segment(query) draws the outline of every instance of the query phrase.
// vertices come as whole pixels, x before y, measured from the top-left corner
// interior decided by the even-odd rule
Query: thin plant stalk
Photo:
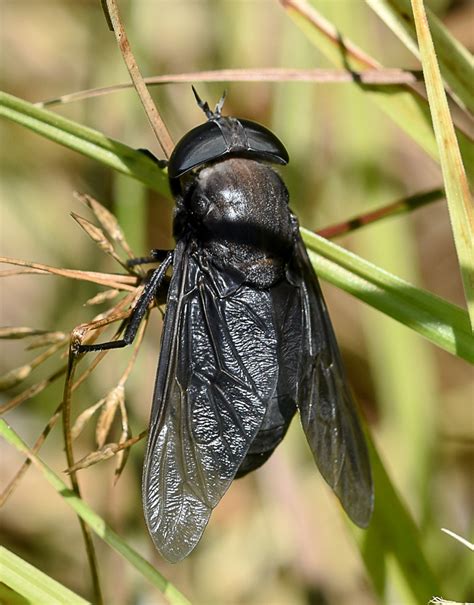
[[[69,468],[74,465],[74,458],[71,437],[71,404],[72,388],[77,359],[75,356],[70,355],[69,360],[64,390],[62,411],[63,425],[63,433],[67,463]],[[98,562],[93,542],[91,529],[83,519],[79,516],[79,521],[84,541],[92,579],[95,602],[99,605],[104,605],[99,575]],[[69,476],[74,494],[77,498],[81,498],[81,492],[79,483],[76,472],[71,472]]]
[[[330,83],[351,83],[355,82],[375,86],[383,86],[389,84],[400,84],[415,83],[421,80],[420,71],[404,70],[396,68],[368,69],[357,72],[351,70],[322,68],[312,68],[308,69],[272,67],[270,68],[248,68],[224,69],[153,76],[143,78],[144,83],[148,86],[157,86],[174,83],[219,82],[287,82]],[[127,82],[114,85],[83,90],[36,102],[34,105],[41,108],[64,104],[101,96],[132,88],[134,83]]]
[[[158,111],[144,82],[137,63],[134,56],[124,27],[121,18],[116,0],[106,0],[109,22],[112,26],[121,53],[128,70],[134,86],[144,107],[145,112],[160,145],[166,157],[169,158],[174,147],[173,141]]]
[[[34,454],[38,453],[49,434],[56,424],[61,415],[63,407],[63,401],[61,401],[33,446],[32,451]],[[0,509],[14,491],[27,470],[31,463],[30,459],[26,459],[0,496]],[[48,380],[38,383],[37,387],[42,386],[34,391],[28,389],[22,394],[23,398],[18,397],[13,400],[18,405],[39,393],[51,383],[54,376],[59,373],[64,374],[68,369],[67,363],[57,371]],[[101,351],[92,362],[72,385],[71,390],[73,392],[87,379],[106,355],[109,351]],[[128,295],[110,310],[109,314],[117,314],[124,305],[131,303],[132,297]],[[101,328],[97,328],[96,337],[102,332]],[[7,409],[12,409],[17,406],[11,406]]]
[[[335,237],[353,232],[363,227],[400,214],[409,212],[422,207],[428,204],[443,198],[445,194],[443,188],[438,188],[433,190],[398,200],[381,208],[329,226],[315,231],[318,235],[330,239]]]

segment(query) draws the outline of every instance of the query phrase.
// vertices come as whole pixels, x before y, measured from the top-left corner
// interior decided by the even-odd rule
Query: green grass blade
[[[455,39],[438,18],[427,7],[426,11],[429,27],[431,31],[442,77],[458,102],[474,114],[474,63],[472,57],[467,49]],[[420,58],[415,25],[409,0],[367,0],[370,6],[416,57]]]
[[[133,549],[115,532],[110,528],[100,516],[96,513],[81,499],[74,494],[54,471],[47,466],[40,458],[30,452],[28,447],[11,427],[4,420],[0,418],[0,435],[20,452],[27,456],[64,500],[91,528],[95,533],[121,555],[149,581],[163,593],[171,605],[190,605],[189,601],[165,578],[149,563]]]
[[[64,605],[66,603],[69,605],[86,605],[90,603],[15,554],[3,547],[0,547],[0,581],[8,586],[32,604]]]
[[[399,85],[382,87],[358,86],[361,93],[376,103],[382,111],[419,145],[429,155],[439,163],[439,153],[432,127],[428,102],[408,87]],[[327,22],[328,28],[333,29],[338,34],[333,38],[313,25],[308,15],[317,11],[305,1],[280,0],[285,7],[290,17],[316,47],[332,62],[338,67],[348,69],[366,69],[369,64],[373,67],[379,66],[378,62],[364,53],[346,37],[341,37],[338,31],[331,23]],[[461,130],[457,129],[457,133],[460,149],[470,178],[474,179],[474,143]],[[355,56],[350,56],[340,50],[342,46],[356,48]],[[357,59],[358,53],[363,58]],[[363,60],[364,55],[368,60]]]
[[[413,11],[425,80],[435,133],[438,146],[452,228],[460,267],[471,324],[474,327],[474,212],[469,187],[453,125],[432,39],[424,7],[423,0],[412,0]]]
[[[26,101],[0,91],[0,115],[29,129],[53,141],[98,161],[122,173],[137,179],[152,189],[162,194],[169,196],[168,180],[166,174],[146,155],[104,135],[99,132],[47,110],[41,109]]]
[[[317,261],[320,273],[324,278],[351,292],[368,303],[421,333],[438,345],[452,353],[469,360],[473,362],[474,357],[472,339],[462,310],[428,293],[414,288],[405,282],[360,259],[366,265],[364,270],[367,276],[363,280],[349,269],[344,269],[328,259],[324,260],[322,256]],[[145,184],[163,193],[169,192],[162,184],[165,178],[162,172],[144,155],[120,143],[113,141],[96,131],[89,129],[46,110],[36,108],[32,104],[0,92],[0,114],[21,124],[49,138],[96,159],[139,180]],[[323,255],[321,248],[334,246],[338,251],[342,249],[306,231],[304,235],[309,246],[315,245],[318,252]],[[407,301],[407,287],[422,297],[424,301],[414,300]],[[369,278],[375,275],[382,280],[375,294]],[[431,306],[427,315],[423,305],[431,301]],[[392,287],[391,295],[387,296],[387,287]],[[383,283],[386,276],[390,277],[388,285]],[[349,253],[344,251],[347,260]],[[340,277],[345,270],[344,278]]]
[[[13,605],[32,605],[32,602],[15,591],[0,581],[0,603],[4,604]]]
[[[301,229],[303,238],[309,250],[310,257],[314,267],[320,277],[339,287],[419,333],[438,346],[474,364],[474,337],[470,329],[468,314],[460,308],[424,290],[417,288],[398,277],[376,266],[353,253],[305,229]]]
[[[375,489],[375,505],[374,514],[367,532],[361,533],[360,546],[363,558],[376,590],[381,597],[385,596],[384,575],[384,568],[388,561],[388,557],[392,555],[400,572],[405,584],[405,591],[410,593],[410,603],[424,605],[435,595],[440,593],[440,589],[426,558],[422,547],[420,534],[413,520],[400,498],[389,477],[372,441],[368,438]]]

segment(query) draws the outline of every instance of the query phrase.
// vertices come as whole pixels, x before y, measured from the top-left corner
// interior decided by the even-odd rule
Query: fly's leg
[[[128,322],[123,338],[115,341],[86,345],[80,344],[76,334],[76,342],[73,346],[73,350],[77,354],[93,351],[100,351],[125,347],[131,343],[136,335],[140,324],[151,302],[155,296],[163,281],[167,270],[171,266],[173,259],[173,251],[168,251],[161,264],[158,268],[153,271],[133,309]],[[103,322],[109,323],[115,319],[109,318],[97,323],[93,327],[100,327],[105,324]]]
[[[168,165],[168,161],[164,159],[160,159],[155,156],[150,150],[144,148],[140,148],[136,150],[138,151],[146,156],[156,163],[159,168],[163,169],[167,167]]]
[[[152,249],[148,257],[139,257],[130,259],[126,262],[128,267],[159,262],[164,262],[168,256],[171,252],[170,250],[156,249]]]

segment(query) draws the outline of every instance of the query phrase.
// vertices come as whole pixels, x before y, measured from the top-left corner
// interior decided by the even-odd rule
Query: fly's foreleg
[[[133,341],[138,331],[139,326],[149,306],[156,294],[165,277],[166,272],[173,262],[173,251],[167,251],[159,267],[153,271],[133,309],[129,319],[122,339],[108,342],[86,345],[78,343],[73,346],[75,353],[79,354],[92,351],[100,351],[125,347]],[[156,262],[156,257],[150,262]],[[140,261],[143,259],[132,259]],[[152,251],[155,252],[164,252],[162,251]],[[138,265],[143,263],[134,263]]]
[[[156,249],[152,249],[148,257],[140,257],[129,259],[127,262],[127,266],[130,267],[146,264],[154,263],[159,262],[164,262],[170,253],[172,254],[171,250]]]

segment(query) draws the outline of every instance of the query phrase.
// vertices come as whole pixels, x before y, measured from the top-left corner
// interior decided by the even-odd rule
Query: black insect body
[[[174,227],[176,247],[153,273],[123,338],[116,347],[130,342],[170,263],[174,268],[170,283],[143,475],[143,499],[145,516],[152,539],[163,556],[174,562],[184,558],[197,544],[213,510],[233,480],[262,465],[281,441],[296,410],[300,413],[303,428],[319,469],[356,525],[367,527],[373,509],[373,489],[367,451],[323,297],[300,236],[297,221],[288,208],[288,192],[279,175],[268,163],[286,163],[289,159],[283,146],[271,132],[256,123],[220,116],[222,100],[214,113],[198,99],[209,121],[190,132],[177,145],[168,165],[170,181],[176,200]]]

